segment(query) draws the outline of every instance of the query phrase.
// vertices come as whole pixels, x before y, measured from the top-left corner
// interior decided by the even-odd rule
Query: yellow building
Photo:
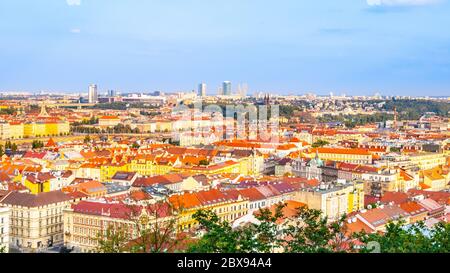
[[[432,169],[433,168],[441,165],[445,165],[446,163],[446,156],[442,153],[421,153],[419,154],[410,155],[409,157],[409,161],[410,159],[411,163],[417,166],[422,170]]]
[[[254,175],[258,176],[262,174],[264,170],[264,156],[259,152],[255,152],[248,150],[236,150],[232,152],[232,158],[237,159],[239,166],[239,173],[243,175]]]
[[[24,124],[24,137],[37,137],[46,136],[46,127],[45,123],[39,122],[30,122]]]
[[[139,155],[132,159],[129,167],[129,171],[136,172],[143,176],[152,176],[168,174],[174,170],[174,166],[177,161],[177,157],[157,157],[153,155]]]
[[[449,181],[449,173],[445,174],[442,169],[443,168],[437,167],[432,169],[420,171],[420,177],[421,181],[420,185],[424,190],[435,191],[441,191],[447,189],[447,185]]]
[[[49,135],[54,136],[59,135],[59,124],[57,123],[45,123],[45,131],[46,135]]]
[[[306,155],[310,158],[314,158],[317,154],[321,160],[328,160],[333,161],[350,163],[357,164],[372,164],[372,154],[368,152],[368,151],[364,149],[342,148],[317,148],[312,150]]]
[[[364,208],[364,194],[365,196],[364,189],[364,183],[362,182],[355,182],[353,185],[353,190],[350,186],[348,196],[348,208],[347,212],[350,213],[357,211],[358,211]]]
[[[120,171],[124,172],[128,172],[130,168],[130,165],[126,163],[111,163],[103,165],[100,168],[100,182],[107,182],[111,181],[111,179],[116,173]]]
[[[34,137],[55,136],[64,134],[68,134],[70,130],[70,126],[68,121],[53,120],[47,121],[29,122],[24,124],[24,137]]]
[[[53,177],[50,173],[33,173],[35,174],[30,174],[23,177],[25,187],[33,194],[38,194],[48,192],[50,192],[51,188],[51,184],[50,179],[54,178]]]
[[[216,164],[205,166],[183,166],[175,168],[174,167],[174,171],[185,173],[194,174],[203,174],[207,175],[214,174],[239,174],[241,169],[242,168],[241,163],[234,161],[230,160],[228,161]]]

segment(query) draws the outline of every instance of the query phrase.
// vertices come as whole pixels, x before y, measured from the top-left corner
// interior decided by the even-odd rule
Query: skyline
[[[445,96],[450,88],[450,34],[443,31],[441,26],[450,24],[450,2],[445,0],[361,0],[323,1],[319,4],[306,1],[223,1],[178,0],[166,1],[113,1],[67,0],[31,2],[22,0],[5,0],[0,3],[0,33],[6,42],[0,44],[0,91],[44,91],[87,92],[88,84],[97,83],[102,92],[108,89],[131,91],[145,90],[152,91],[194,90],[202,81],[208,85],[208,94],[213,94],[225,79],[237,85],[240,81],[249,83],[251,93],[262,91],[274,91],[284,95],[313,92],[319,94],[371,95],[378,93],[384,95]]]

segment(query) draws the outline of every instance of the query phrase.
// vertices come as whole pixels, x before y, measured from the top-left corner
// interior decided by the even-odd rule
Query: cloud
[[[80,6],[81,4],[81,0],[66,0],[66,3],[70,6]]]
[[[80,32],[82,31],[78,28],[73,28],[75,29],[71,29],[70,32],[76,34],[82,33]]]
[[[402,7],[409,6],[421,6],[435,4],[441,1],[439,0],[366,0],[368,5],[374,7],[382,7],[380,6],[389,7],[399,7],[404,6]]]

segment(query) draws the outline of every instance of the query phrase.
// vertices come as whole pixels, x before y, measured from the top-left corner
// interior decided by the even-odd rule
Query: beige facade
[[[34,195],[26,193],[12,192],[5,196],[1,201],[1,205],[10,209],[10,245],[21,250],[35,252],[41,249],[52,246],[63,244],[63,209],[69,207],[71,198],[62,192],[51,192]]]
[[[421,154],[411,155],[409,158],[412,164],[418,167],[422,170],[431,169],[438,166],[447,164],[446,163],[446,156],[442,153],[425,153]]]
[[[364,192],[362,184],[348,183],[332,187],[322,186],[316,188],[297,191],[293,200],[307,204],[308,208],[322,211],[325,216],[326,216],[331,220],[339,219],[338,218],[345,214],[363,209],[364,205]]]
[[[0,207],[0,251],[7,252],[9,251],[9,231],[10,213],[10,209],[5,207]]]
[[[0,125],[0,139],[3,140],[10,139],[11,134],[10,130],[10,126],[9,123],[5,122],[1,122]]]
[[[120,204],[109,204],[97,202],[83,201],[70,208],[64,209],[64,245],[70,248],[73,247],[75,252],[95,252],[98,245],[99,238],[105,238],[108,230],[116,231],[121,229],[125,231],[125,235],[131,240],[138,238],[140,229],[149,229],[156,223],[162,227],[174,219],[165,212],[164,205],[154,205],[153,209],[149,207],[142,207],[138,212],[135,205],[134,213],[130,212],[132,205]]]

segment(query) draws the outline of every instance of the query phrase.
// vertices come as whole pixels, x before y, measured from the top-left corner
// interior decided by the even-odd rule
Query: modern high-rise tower
[[[200,85],[199,83],[198,92],[198,96],[203,97],[207,96],[206,95],[206,93],[207,85],[205,83],[201,83]]]
[[[229,81],[224,81],[223,84],[223,95],[228,96],[232,95],[232,91],[231,82]]]
[[[117,93],[116,92],[115,90],[108,90],[107,93],[108,97],[115,97]]]
[[[98,101],[98,96],[97,85],[93,84],[92,83],[89,87],[88,97],[89,103],[97,103]]]

